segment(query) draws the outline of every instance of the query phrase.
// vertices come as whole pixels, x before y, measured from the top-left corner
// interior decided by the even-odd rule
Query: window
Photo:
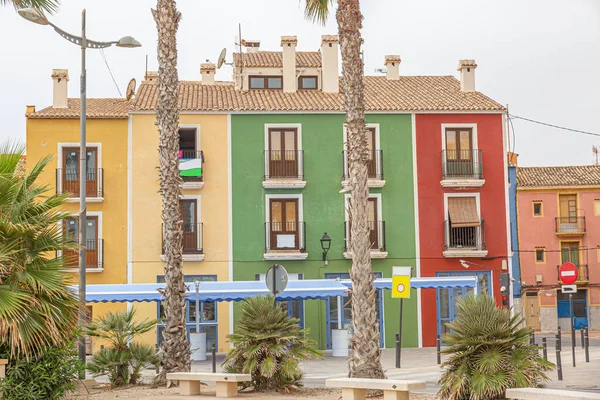
[[[300,76],[298,79],[298,89],[303,90],[310,90],[317,89],[318,87],[318,77],[316,76]]]
[[[368,223],[370,234],[369,236],[372,250],[385,251],[385,227],[384,222],[381,217],[381,195],[377,195],[368,198]],[[347,212],[346,219],[348,220],[345,224],[345,250],[348,250],[349,246],[351,226],[351,221]],[[346,196],[346,209],[349,209],[350,196]]]
[[[268,128],[268,163],[267,178],[299,178],[298,151],[298,130],[295,128]]]
[[[535,251],[535,263],[537,264],[541,264],[545,263],[545,249],[543,248],[536,248]]]
[[[579,267],[579,252],[580,242],[561,242],[561,263],[570,262]]]
[[[198,213],[197,200],[193,199],[180,199],[180,210],[183,221],[183,253],[202,253],[201,238],[201,226],[198,222]]]
[[[533,202],[533,213],[534,217],[539,217],[543,216],[543,211],[542,204],[541,200],[540,202],[535,201],[537,202]]]
[[[366,128],[368,155],[368,179],[383,180],[383,154],[382,150],[378,148],[380,145],[380,139],[379,124],[369,124]],[[343,168],[344,168],[343,175],[343,180],[349,180],[349,166],[347,146],[347,134],[346,127],[344,127],[344,137]],[[381,187],[379,186],[369,186],[372,187]]]
[[[180,128],[179,131],[179,159],[190,159],[197,158],[196,155],[197,148],[196,147],[196,129],[190,128]]]
[[[483,222],[480,218],[476,196],[470,197],[457,196],[447,198],[447,202],[448,218],[445,224],[446,228],[446,249],[460,249],[485,250],[485,244],[483,230]]]
[[[559,214],[561,218],[562,223],[577,223],[577,195],[573,194],[574,195],[559,195]]]
[[[595,216],[599,216],[600,214],[600,199],[595,199],[594,202],[594,214]]]
[[[86,220],[86,268],[98,268],[102,267],[102,241],[99,237],[98,228],[98,216],[87,215]],[[72,217],[68,217],[63,220],[63,235],[67,243],[69,243],[75,246],[79,243],[79,222],[78,218]],[[64,250],[62,254],[64,265],[65,267],[74,268],[78,266],[78,249]]]
[[[442,155],[443,163],[443,178],[453,178],[460,177],[477,178],[482,179],[481,151],[475,148],[474,128],[466,127],[446,127],[444,131],[444,150]]]
[[[249,89],[282,89],[282,76],[249,76]]]
[[[299,244],[298,213],[298,199],[270,199],[270,214],[269,233],[270,244],[269,248],[275,250],[300,250]]]
[[[62,167],[60,171],[62,185],[62,189],[58,193],[69,193],[75,197],[79,197],[80,187],[79,181],[80,165],[80,147],[66,147],[62,149]],[[86,196],[93,197],[101,197],[99,194],[100,187],[99,182],[99,175],[102,171],[98,169],[98,149],[95,147],[88,147],[86,151],[86,161],[87,165],[86,180]]]

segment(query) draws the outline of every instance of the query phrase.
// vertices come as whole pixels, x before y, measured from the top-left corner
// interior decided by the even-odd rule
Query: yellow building
[[[127,143],[129,102],[123,99],[87,99],[87,158],[88,162],[87,183],[87,283],[92,284],[110,284],[126,283],[127,246]],[[64,209],[76,215],[79,211],[79,162],[80,104],[79,99],[67,99],[68,74],[67,70],[54,70],[52,75],[53,83],[53,105],[36,112],[35,106],[27,106],[26,140],[27,168],[31,169],[40,158],[50,155],[54,157],[51,166],[40,175],[40,181],[59,193],[72,193]],[[125,304],[93,304],[89,308],[92,317],[97,317],[107,311],[125,309]],[[76,253],[64,255],[67,261],[66,270],[72,275],[74,283],[78,280],[77,257]],[[75,218],[68,218],[61,228],[66,236],[77,238],[78,223]]]
[[[230,279],[229,270],[228,147],[228,116],[224,114],[187,114],[183,109],[180,115],[180,162],[195,163],[203,168],[201,175],[183,176],[181,204],[184,236],[183,241],[183,266],[186,280],[193,289],[195,281],[226,281]],[[130,113],[129,150],[130,174],[129,178],[131,231],[129,278],[130,283],[155,283],[163,280],[161,202],[159,187],[158,131],[155,111],[136,111],[135,106]],[[219,351],[228,351],[226,336],[229,332],[229,303],[205,303],[201,305],[200,319],[202,328],[207,334],[207,349],[215,342]],[[140,97],[153,103],[150,109],[155,109],[157,79],[155,73],[149,73],[138,91]],[[157,317],[157,305],[152,303],[137,303],[136,307],[141,315],[148,317]],[[195,305],[188,307],[187,329],[195,332]],[[147,336],[148,341],[153,339],[150,332]],[[154,332],[154,338],[160,337]]]

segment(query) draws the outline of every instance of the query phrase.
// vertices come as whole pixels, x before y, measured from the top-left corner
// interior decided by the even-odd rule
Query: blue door
[[[450,331],[446,325],[455,319],[458,312],[456,305],[459,299],[463,297],[474,293],[473,288],[440,288],[436,290],[437,331],[437,334],[442,336]],[[435,275],[442,277],[459,276],[478,276],[480,293],[485,293],[491,295],[491,271],[483,271],[465,272],[461,271],[459,272],[439,272]]]
[[[327,349],[331,349],[332,345],[331,340],[331,329],[338,329],[338,301],[337,297],[331,297],[326,300],[326,343]],[[343,329],[348,329],[350,338],[352,335],[352,316],[351,303],[352,295],[351,293],[346,297],[342,297],[342,318],[341,325]],[[385,347],[383,319],[381,316],[383,315],[383,300],[381,290],[377,290],[376,303],[377,318],[379,323],[380,337],[380,346]],[[325,279],[350,279],[349,273],[325,273]],[[383,274],[379,273],[374,273],[376,278],[381,278]]]
[[[584,329],[588,324],[587,301],[587,290],[579,290],[573,294],[573,300],[574,322],[575,329]],[[570,319],[571,315],[569,296],[569,294],[564,294],[558,290],[557,307],[559,322],[561,318]],[[568,327],[563,324],[560,324],[561,328],[566,330]],[[570,320],[569,324],[570,327]]]

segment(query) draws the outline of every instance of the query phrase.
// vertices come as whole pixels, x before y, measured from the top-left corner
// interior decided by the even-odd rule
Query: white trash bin
[[[206,347],[206,332],[200,332],[198,333],[190,333],[191,361],[203,361],[207,360]]]
[[[332,341],[332,357],[347,357],[349,353],[348,348],[349,344],[348,329],[332,329],[331,335]]]

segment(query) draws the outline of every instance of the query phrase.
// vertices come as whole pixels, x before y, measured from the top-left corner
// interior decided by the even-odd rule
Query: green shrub
[[[77,356],[77,351],[73,341],[62,347],[47,347],[39,351],[38,355],[28,360],[23,357],[16,359],[10,359],[6,371],[6,378],[0,381],[0,392],[3,392],[5,400],[49,400],[60,399],[69,391],[74,391],[79,372],[82,368]],[[8,351],[2,351],[2,358],[8,358]]]
[[[450,354],[450,358],[442,365],[444,372],[438,383],[441,387],[438,393],[438,398],[446,400],[488,400],[504,398],[506,388],[539,387],[549,380],[546,372],[551,371],[555,365],[540,357],[538,347],[529,343],[531,329],[522,327],[522,319],[519,315],[511,316],[510,310],[497,307],[494,299],[486,295],[479,296],[468,296],[458,301],[459,318],[446,325],[452,332],[444,336],[444,342],[450,346],[441,353]]]
[[[223,365],[225,372],[252,374],[251,385],[257,390],[274,390],[289,391],[300,386],[302,375],[299,365],[299,361],[318,358],[322,358],[322,354],[316,347],[316,342],[307,337],[308,329],[300,329],[297,318],[290,319],[287,313],[278,306],[274,308],[272,295],[246,299],[242,304],[241,315],[236,324],[234,334],[228,335],[228,339],[234,347],[225,358]]]
[[[109,347],[105,348],[94,354],[91,361],[87,365],[87,369],[95,376],[108,375],[112,388],[137,383],[141,375],[141,371],[144,367],[157,366],[158,358],[154,347],[146,344],[137,343],[133,341],[136,337],[151,330],[156,324],[158,320],[151,320],[135,321],[135,310],[124,312],[108,313],[97,321],[92,322],[86,329],[86,333],[90,336],[109,341]]]

